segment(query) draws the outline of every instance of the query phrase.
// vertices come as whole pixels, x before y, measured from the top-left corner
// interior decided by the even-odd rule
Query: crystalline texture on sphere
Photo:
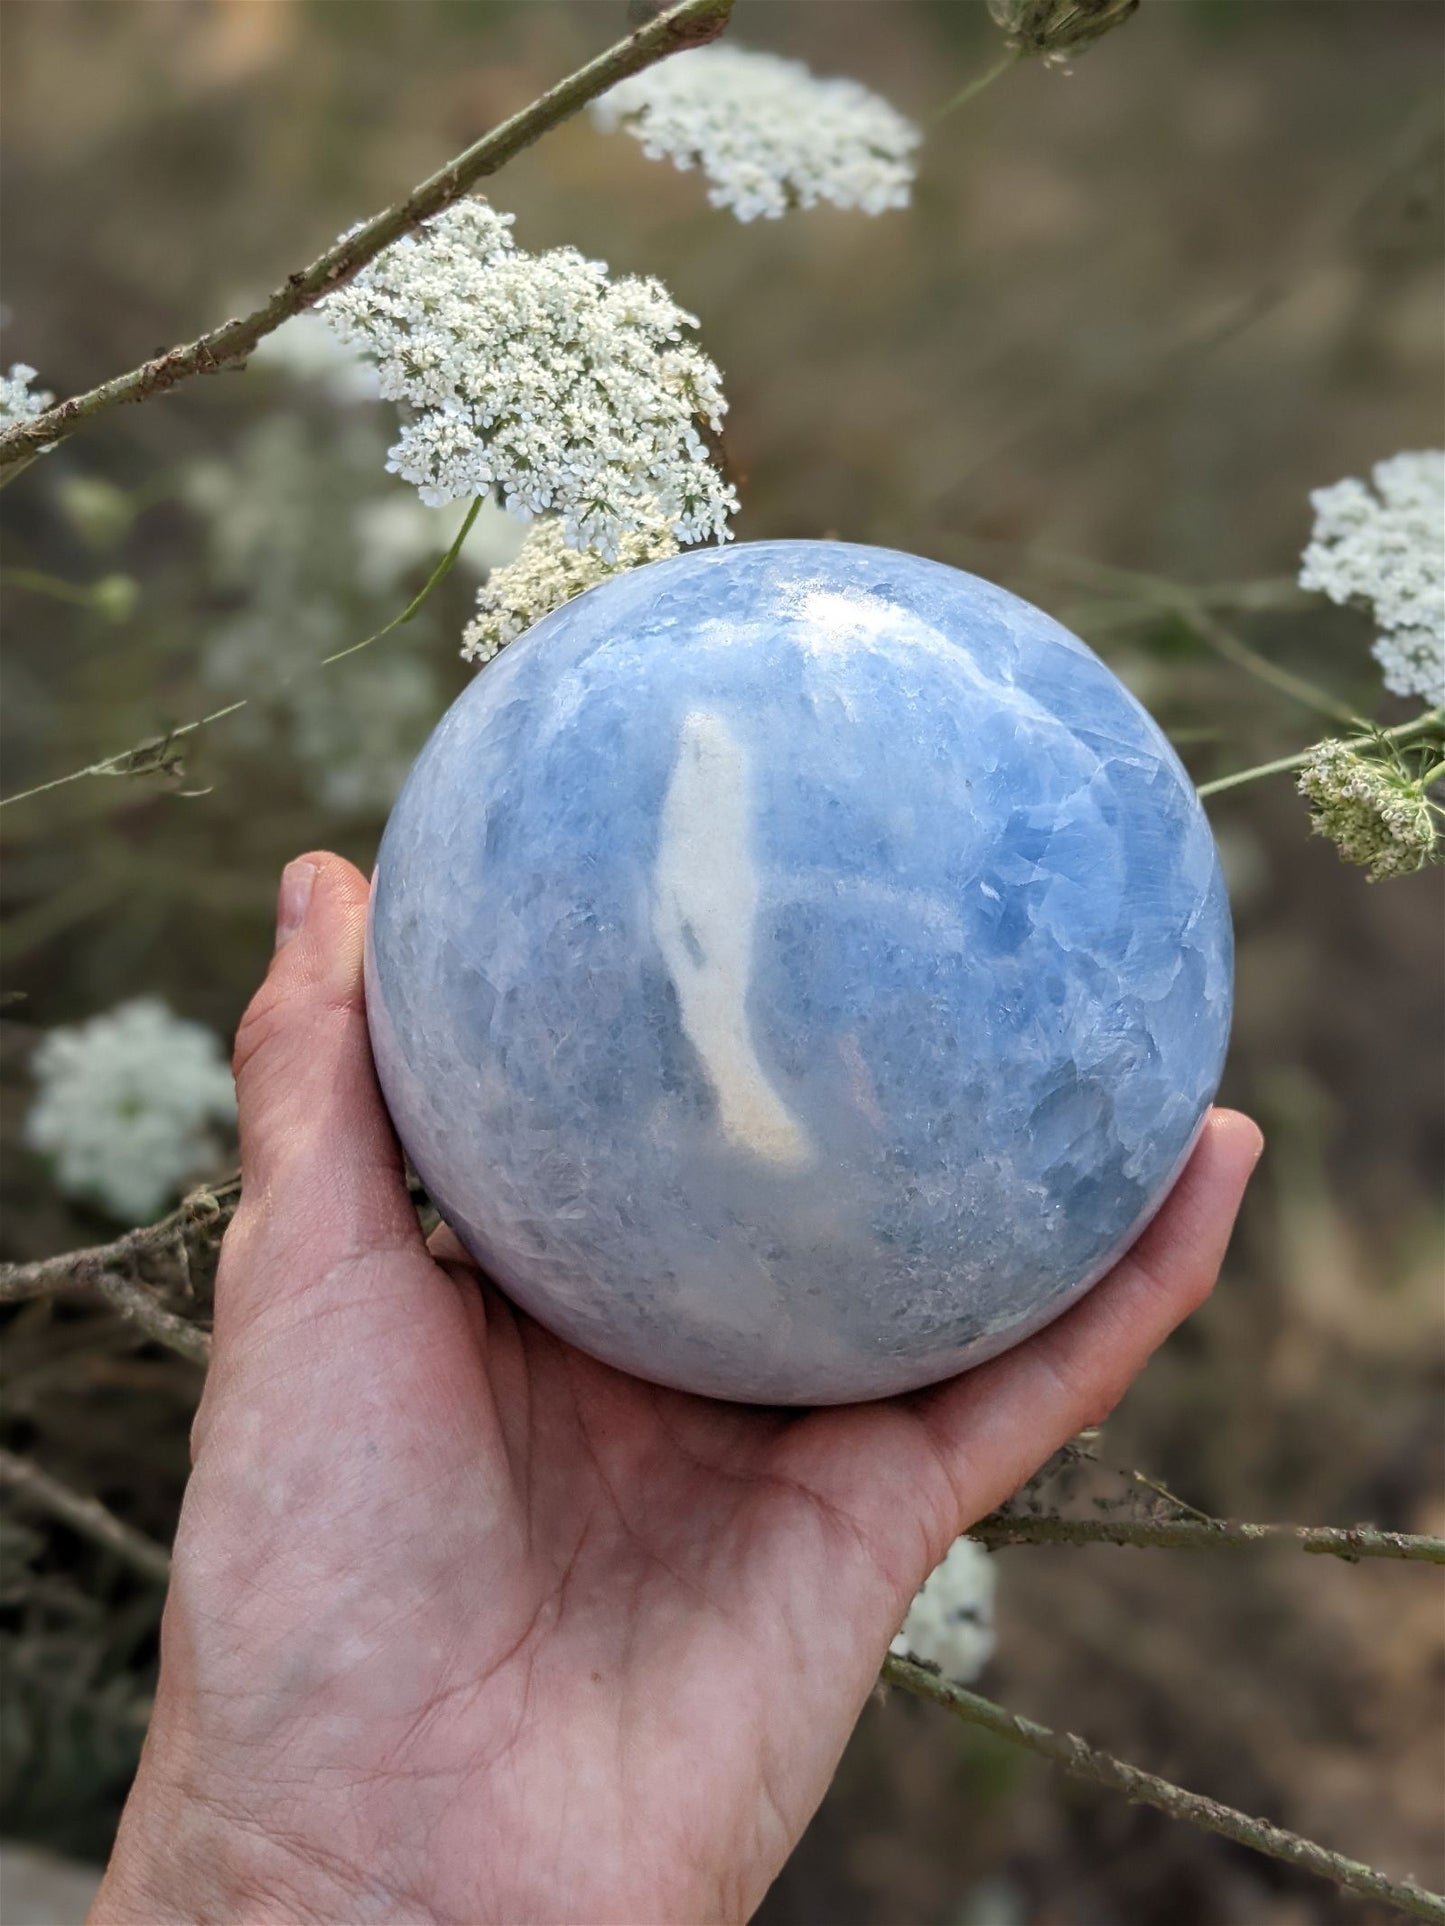
[[[379,1077],[400,1137],[439,1209],[516,1303],[587,1352],[652,1380],[715,1396],[768,1403],[844,1403],[934,1382],[1002,1350],[1064,1311],[1130,1246],[1178,1176],[1219,1078],[1230,1022],[1233,939],[1215,848],[1195,791],[1154,721],[1083,643],[1021,599],[947,566],[882,549],[797,540],[697,551],[619,576],[541,621],[476,679],[440,723],[399,796],[379,854],[368,948],[368,1004]]]

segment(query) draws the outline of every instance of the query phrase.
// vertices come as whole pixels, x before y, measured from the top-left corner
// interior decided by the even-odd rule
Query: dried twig
[[[74,1278],[102,1270],[115,1274],[131,1273],[147,1258],[162,1258],[174,1252],[185,1232],[201,1227],[216,1240],[232,1218],[240,1199],[240,1173],[234,1173],[214,1184],[191,1192],[176,1210],[154,1224],[129,1231],[111,1242],[28,1262],[0,1264],[0,1302],[19,1302],[74,1287]]]
[[[1096,1748],[1073,1735],[1052,1730],[950,1682],[911,1660],[890,1656],[883,1665],[883,1680],[939,1705],[961,1719],[1050,1760],[1075,1777],[1122,1793],[1130,1802],[1150,1805],[1172,1816],[1421,1919],[1445,1924],[1445,1896],[1433,1894],[1409,1879],[1396,1881],[1379,1871],[1272,1824],[1175,1785]]]
[[[240,1199],[240,1178],[234,1175],[213,1186],[198,1189],[161,1222],[127,1232],[110,1243],[30,1262],[0,1265],[0,1303],[24,1301],[52,1293],[78,1293],[98,1296],[158,1343],[198,1363],[206,1363],[211,1348],[208,1333],[196,1323],[166,1308],[144,1277],[155,1269],[170,1273],[183,1288],[190,1282],[192,1259],[203,1249],[213,1252]]]
[[[241,1200],[241,1177],[239,1171],[190,1193],[176,1209],[157,1223],[128,1231],[111,1242],[24,1263],[0,1263],[0,1304],[25,1302],[53,1294],[95,1295],[157,1342],[203,1365],[210,1356],[210,1337],[203,1325],[167,1309],[158,1294],[165,1287],[192,1294],[197,1268],[207,1284],[223,1236]],[[434,1213],[420,1181],[408,1170],[408,1191],[425,1227]]]
[[[123,1276],[101,1270],[85,1281],[120,1316],[138,1326],[149,1337],[176,1353],[202,1365],[208,1362],[211,1349],[209,1332],[160,1305],[143,1286]]]
[[[398,202],[351,231],[303,269],[292,272],[263,305],[90,390],[60,402],[0,434],[0,470],[28,461],[39,451],[69,436],[86,420],[121,404],[145,401],[187,379],[240,363],[268,333],[353,277],[382,250],[461,198],[468,190],[613,85],[681,49],[713,39],[726,24],[733,0],[684,0],[615,45],[463,151]]]
[[[144,1575],[164,1585],[170,1576],[170,1555],[164,1547],[121,1520],[96,1498],[77,1492],[31,1462],[8,1451],[0,1449],[0,1482],[10,1486],[30,1501],[121,1558]]]
[[[1117,1518],[1080,1519],[1053,1514],[1023,1515],[995,1514],[974,1525],[966,1535],[991,1548],[1022,1545],[1103,1543],[1119,1546],[1189,1550],[1240,1550],[1271,1543],[1290,1544],[1305,1552],[1334,1556],[1351,1563],[1370,1558],[1445,1564],[1445,1538],[1390,1532],[1372,1526],[1322,1527],[1245,1522],[1197,1517],[1161,1520]]]

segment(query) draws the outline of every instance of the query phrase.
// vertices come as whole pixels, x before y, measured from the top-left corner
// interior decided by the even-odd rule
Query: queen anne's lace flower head
[[[736,498],[711,461],[698,422],[718,429],[725,407],[718,369],[684,334],[696,324],[654,279],[610,280],[604,267],[566,247],[533,257],[514,247],[508,217],[473,199],[445,211],[391,247],[320,306],[339,336],[374,357],[384,397],[408,404],[413,413],[390,454],[389,467],[416,485],[429,506],[499,490],[504,506],[524,517],[556,514],[569,543],[615,559],[624,536],[642,529],[660,511],[680,541],[725,540]]]
[[[1386,687],[1397,695],[1422,697],[1431,706],[1445,705],[1445,451],[1402,453],[1375,466],[1371,485],[1354,478],[1311,494],[1316,517],[1311,541],[1302,558],[1300,586],[1323,593],[1338,604],[1359,603],[1371,606],[1380,633],[1372,651],[1383,668]]]
[[[996,1571],[991,1554],[974,1540],[959,1538],[913,1600],[903,1627],[890,1646],[893,1654],[911,1656],[938,1667],[945,1676],[963,1685],[977,1679],[994,1652]]]
[[[1314,831],[1333,840],[1343,861],[1367,867],[1370,882],[1411,874],[1439,860],[1437,812],[1419,778],[1402,763],[1372,755],[1337,739],[1316,744],[1298,778],[1298,788],[1310,803]]]
[[[175,1017],[162,1001],[138,998],[83,1024],[52,1030],[37,1048],[32,1064],[38,1092],[26,1121],[25,1136],[31,1146],[53,1157],[59,1188],[100,1205],[126,1224],[145,1221],[224,1153],[216,1127],[230,1124],[235,1112],[234,1088],[219,1040],[207,1027]]]
[[[463,632],[462,657],[482,665],[547,614],[615,574],[677,554],[679,545],[670,528],[662,524],[622,536],[615,558],[608,560],[593,550],[581,551],[568,546],[560,523],[549,518],[536,524],[514,561],[494,570],[478,593],[476,616]]]
[[[604,132],[623,128],[635,136],[651,159],[670,159],[683,171],[698,166],[709,181],[709,201],[745,220],[779,217],[792,207],[811,208],[823,202],[872,214],[908,205],[921,132],[887,102],[851,78],[821,79],[799,62],[734,46],[716,45],[680,53],[618,84],[593,103],[591,113]]]
[[[7,375],[0,376],[0,429],[38,416],[56,400],[53,393],[32,387],[38,376],[35,369],[23,363],[12,364]]]

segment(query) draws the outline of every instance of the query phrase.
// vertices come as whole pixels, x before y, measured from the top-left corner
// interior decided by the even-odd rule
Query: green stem
[[[948,1681],[913,1661],[891,1656],[883,1663],[882,1680],[937,1704],[959,1718],[1051,1761],[1076,1778],[1120,1792],[1130,1802],[1149,1805],[1187,1823],[1327,1880],[1361,1896],[1380,1901],[1414,1917],[1445,1924],[1445,1898],[1407,1879],[1396,1881],[1377,1870],[1273,1824],[1187,1790],[1090,1745],[1073,1734],[1057,1732]]]
[[[93,591],[89,588],[40,571],[27,568],[7,568],[0,580],[0,586],[19,589],[86,607],[93,606]]]
[[[480,496],[473,500],[453,542],[422,587],[401,613],[376,632],[364,639],[320,660],[315,666],[319,668],[336,663],[370,646],[412,620],[435,589],[454,567],[466,538],[475,522],[486,498]]]
[[[352,230],[307,266],[292,273],[263,305],[86,392],[64,400],[0,434],[0,470],[24,461],[68,436],[85,421],[120,404],[144,401],[187,379],[241,362],[266,335],[346,282],[387,247],[460,199],[475,185],[613,85],[677,51],[709,41],[725,27],[733,0],[685,0],[615,45],[463,151],[398,202]]]
[[[1177,611],[1201,639],[1222,658],[1304,706],[1357,730],[1363,725],[1355,712],[1307,680],[1276,664],[1255,650],[1192,599],[1177,602]]]
[[[930,116],[924,124],[930,128],[935,127],[950,115],[977,97],[1005,73],[1017,64],[1022,54],[1022,48],[1009,47],[994,64],[978,75]]]
[[[112,777],[142,775],[166,769],[172,744],[249,706],[249,698],[242,698],[202,717],[180,725],[160,737],[152,738],[126,751],[0,800],[0,809],[24,801],[88,777]],[[306,666],[304,674],[330,666],[369,647],[412,620],[426,600],[454,566],[464,542],[486,498],[480,496],[473,501],[455,539],[420,591],[396,617],[362,640]]]
[[[1293,755],[1255,766],[1199,785],[1197,792],[1201,798],[1207,798],[1272,775],[1291,772],[1303,767],[1319,744],[1311,744],[1308,748]],[[1440,725],[1445,712],[1437,709],[1390,730],[1380,732],[1380,740],[1397,743],[1406,742],[1416,737],[1427,735]],[[1370,737],[1359,737],[1364,742]]]

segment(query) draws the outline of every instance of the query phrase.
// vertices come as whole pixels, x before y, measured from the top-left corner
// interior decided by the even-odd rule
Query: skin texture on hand
[[[915,1589],[957,1535],[1016,1489],[1069,1436],[1106,1416],[1159,1342],[1209,1294],[1261,1139],[1248,1119],[1216,1110],[1174,1195],[1134,1251],[1072,1312],[1026,1344],[954,1382],[896,1401],[800,1414],[724,1406],[644,1384],[585,1358],[508,1305],[443,1230],[423,1242],[370,1064],[360,979],[367,883],[341,859],[318,853],[291,865],[283,880],[278,953],[236,1039],[244,1191],[217,1276],[214,1356],[199,1415],[164,1624],[156,1714],[91,1926],[168,1926],[168,1922],[519,1923],[638,1926],[744,1920],[758,1904],[818,1805]]]

